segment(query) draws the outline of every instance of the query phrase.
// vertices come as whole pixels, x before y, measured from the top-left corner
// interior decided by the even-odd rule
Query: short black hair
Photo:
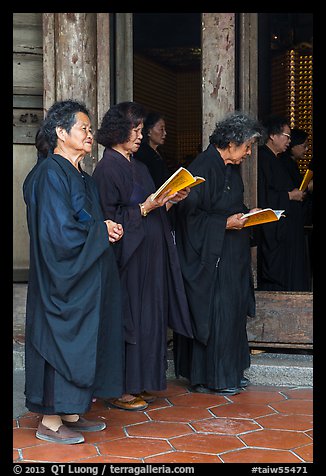
[[[297,145],[304,144],[308,137],[308,133],[302,129],[297,128],[293,128],[292,130],[291,128],[291,140],[289,148],[291,148]]]
[[[288,125],[290,127],[288,119],[286,117],[274,114],[273,114],[264,119],[262,122],[266,132],[266,139],[268,139],[270,135],[279,134],[281,134],[283,130],[284,126]]]
[[[261,125],[258,121],[246,114],[240,111],[236,111],[224,117],[221,121],[217,123],[215,128],[212,134],[209,138],[209,142],[215,145],[221,149],[226,149],[229,143],[233,143],[238,146],[241,145],[247,141],[254,138],[260,139],[263,135],[263,129]]]
[[[49,146],[53,150],[57,145],[57,137],[56,128],[61,127],[69,133],[72,127],[76,122],[76,115],[79,111],[90,117],[90,114],[84,103],[69,99],[67,100],[57,101],[50,107],[41,127],[41,134],[43,135]]]
[[[128,141],[129,139],[132,128],[138,127],[144,120],[146,113],[145,107],[135,102],[128,101],[126,102],[122,102],[112,106],[105,114],[101,124],[95,135],[97,142],[105,147],[111,147],[118,144],[122,144]]]
[[[150,130],[154,127],[157,122],[161,120],[165,120],[164,116],[160,113],[156,111],[152,111],[147,114],[147,115],[144,122],[143,135],[143,141],[148,142],[148,134]]]
[[[41,128],[39,128],[35,136],[35,146],[37,150],[37,155],[39,159],[42,159],[47,157],[50,151],[50,149],[49,144]]]

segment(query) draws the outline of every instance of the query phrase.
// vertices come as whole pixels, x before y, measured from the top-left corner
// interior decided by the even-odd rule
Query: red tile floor
[[[64,445],[49,443],[35,438],[35,430],[38,424],[38,415],[29,412],[13,420],[13,461],[19,463],[30,462],[79,463],[190,463],[284,463],[299,464],[313,462],[313,391],[311,387],[301,388],[250,385],[242,393],[229,397],[190,393],[187,388],[187,381],[183,380],[169,380],[167,391],[155,392],[158,397],[145,411],[136,412],[107,408],[103,400],[96,401],[86,416],[101,418],[107,423],[107,428],[100,432],[84,433],[85,443],[76,445]]]

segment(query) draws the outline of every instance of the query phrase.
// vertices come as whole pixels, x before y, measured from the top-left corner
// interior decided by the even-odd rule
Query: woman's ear
[[[63,141],[64,141],[66,132],[65,129],[60,126],[57,126],[56,129],[56,131],[58,138],[62,140]]]

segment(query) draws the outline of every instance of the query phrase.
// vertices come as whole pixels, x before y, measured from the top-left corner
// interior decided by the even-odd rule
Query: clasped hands
[[[111,220],[105,220],[105,224],[106,224],[110,242],[115,242],[121,239],[124,233],[124,231],[122,225],[115,222]]]

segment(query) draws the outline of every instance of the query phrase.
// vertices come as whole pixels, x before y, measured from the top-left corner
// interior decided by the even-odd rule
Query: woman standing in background
[[[134,155],[136,159],[142,162],[147,166],[155,184],[156,189],[160,187],[169,177],[171,174],[164,159],[161,154],[160,146],[164,145],[165,139],[167,134],[165,120],[161,114],[157,112],[151,112],[146,116],[142,133],[143,137],[141,144],[138,150]]]

